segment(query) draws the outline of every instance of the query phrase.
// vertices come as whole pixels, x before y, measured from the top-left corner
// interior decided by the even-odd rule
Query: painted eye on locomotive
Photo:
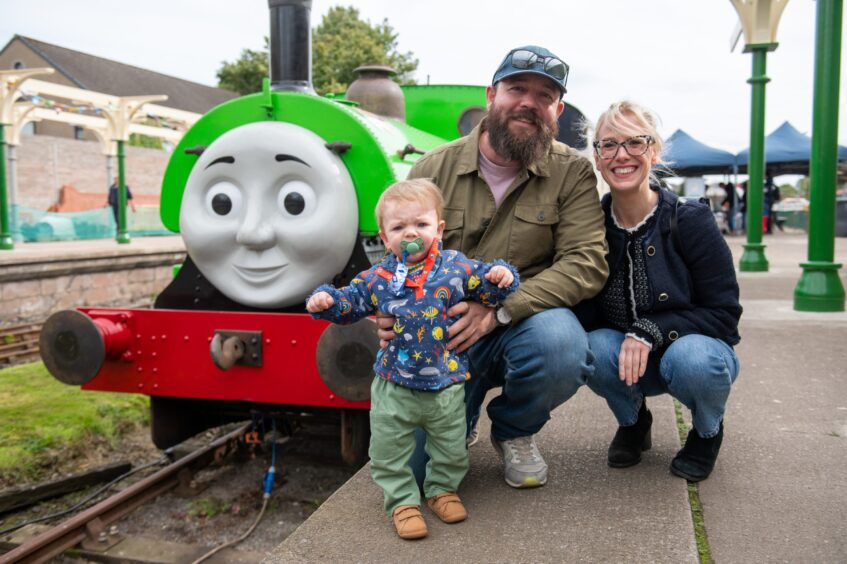
[[[188,254],[202,274],[219,290],[233,301],[260,308],[279,308],[301,303],[314,287],[334,277],[348,262],[358,235],[358,210],[354,185],[341,159],[325,147],[325,142],[312,132],[291,124],[275,122],[261,122],[241,126],[222,135],[204,151],[193,167],[184,191],[179,221]]]

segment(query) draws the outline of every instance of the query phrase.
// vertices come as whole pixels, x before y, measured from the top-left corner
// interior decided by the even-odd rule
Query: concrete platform
[[[425,509],[430,535],[421,541],[402,541],[381,509],[381,492],[371,481],[367,466],[342,487],[268,557],[265,562],[373,562],[396,561],[447,562],[699,562],[686,483],[670,474],[667,467],[679,446],[672,403],[667,396],[649,401],[654,414],[654,445],[639,466],[619,471],[606,467],[606,450],[616,425],[605,404],[585,388],[557,411],[537,439],[551,470],[547,486],[534,490],[514,490],[503,483],[499,460],[485,438],[471,449],[471,470],[460,490],[471,516],[464,524],[444,525]],[[724,445],[715,473],[699,486],[710,553],[716,562],[847,562],[847,526],[844,509],[847,493],[847,313],[812,314],[793,311],[793,291],[800,276],[799,262],[806,260],[806,235],[779,233],[764,239],[771,272],[739,274],[744,308],[738,351],[743,368],[729,400]],[[836,240],[836,261],[847,262],[847,239]],[[737,265],[744,240],[729,238]]]

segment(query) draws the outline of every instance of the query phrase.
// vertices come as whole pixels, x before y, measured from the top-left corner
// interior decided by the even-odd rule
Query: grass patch
[[[0,370],[0,482],[8,483],[14,481],[39,479],[59,456],[66,457],[73,456],[94,445],[105,443],[114,445],[124,432],[140,424],[146,424],[149,418],[149,399],[143,395],[94,392],[85,392],[78,388],[60,383],[49,374],[41,361]]]
[[[706,531],[702,506],[700,501],[698,484],[693,482],[687,482],[687,487],[697,548],[700,562],[702,564],[713,564],[710,548]],[[685,443],[690,427],[684,422],[681,403],[674,398],[674,407],[676,416],[677,428],[681,447]]]
[[[213,497],[201,498],[195,499],[190,502],[190,506],[188,510],[188,515],[194,518],[205,518],[210,519],[222,514],[229,513],[232,508],[232,503]]]

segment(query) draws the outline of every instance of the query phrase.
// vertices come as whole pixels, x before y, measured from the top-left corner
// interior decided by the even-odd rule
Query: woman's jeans
[[[476,424],[486,392],[495,387],[502,387],[502,392],[489,402],[487,412],[491,421],[491,436],[500,441],[537,434],[550,417],[551,411],[574,395],[592,371],[586,333],[573,313],[568,308],[557,308],[538,313],[510,326],[497,329],[481,339],[467,351],[471,375],[471,379],[465,383],[465,397],[468,432]],[[419,428],[416,434],[418,444],[409,462],[420,484],[426,460],[424,451],[425,435]]]
[[[718,433],[731,387],[738,375],[740,367],[738,359],[732,347],[718,339],[695,334],[683,336],[671,344],[660,358],[656,353],[650,353],[645,373],[634,386],[629,386],[618,377],[618,356],[625,337],[624,333],[610,329],[600,329],[589,333],[589,343],[595,358],[593,374],[588,375],[587,384],[593,391],[606,400],[620,426],[631,426],[637,422],[639,410],[644,397],[668,393],[691,410],[694,428],[702,438],[711,438]]]

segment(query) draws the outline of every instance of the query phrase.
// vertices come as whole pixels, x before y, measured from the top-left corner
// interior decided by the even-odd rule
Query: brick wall
[[[42,135],[21,137],[21,144],[17,149],[17,204],[45,211],[58,200],[60,188],[64,185],[70,185],[82,192],[102,192],[105,206],[108,186],[112,182],[107,177],[106,160],[99,142],[85,141]],[[170,154],[163,150],[126,146],[125,177],[134,194],[158,195],[161,190],[161,183]],[[117,176],[117,159],[113,158],[113,172]]]
[[[154,296],[167,286],[173,278],[171,265],[117,271],[76,274],[0,283],[0,326],[42,321],[56,311],[86,306],[109,307],[146,307],[152,304]]]

